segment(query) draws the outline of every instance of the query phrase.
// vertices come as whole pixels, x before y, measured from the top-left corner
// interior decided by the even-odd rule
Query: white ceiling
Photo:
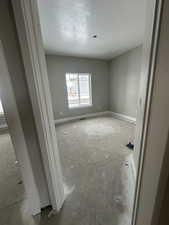
[[[113,57],[141,44],[143,39],[145,20],[145,5],[147,0],[38,0],[38,3],[44,46],[46,52],[52,54],[77,56],[107,59],[111,59]],[[96,40],[91,36],[97,35]]]

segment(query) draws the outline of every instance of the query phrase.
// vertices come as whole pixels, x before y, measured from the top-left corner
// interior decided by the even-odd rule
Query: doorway
[[[142,103],[143,102],[142,107],[144,110],[145,105],[144,102],[145,104],[145,99],[143,99]],[[149,55],[151,51],[151,48],[147,49],[149,50]],[[142,117],[143,115],[145,113],[142,113]],[[143,90],[147,93],[145,90],[145,89]],[[151,46],[150,44],[149,48]],[[144,122],[142,121],[141,121],[142,123]],[[150,25],[152,26],[152,24]],[[152,27],[150,28],[152,29]],[[153,10],[153,12],[154,12],[154,11]],[[153,22],[153,24],[154,24],[154,23]],[[151,31],[152,31],[153,30],[151,30]],[[68,72],[68,71],[67,70],[67,72]],[[78,70],[78,72],[79,72],[79,71]],[[81,71],[80,70],[80,72],[81,72]],[[84,71],[83,70],[83,72],[84,72]],[[146,95],[146,94],[145,93],[145,95]],[[62,115],[62,112],[61,113]],[[140,121],[139,120],[139,122],[140,122]],[[142,126],[141,125],[141,127],[142,127]],[[142,131],[142,130],[141,129],[141,131]]]
[[[144,34],[145,20],[146,2],[136,2],[132,9],[130,4],[119,3],[116,6],[115,1],[99,4],[93,1],[91,5],[84,1],[84,5],[79,6],[77,2],[73,4],[69,4],[65,8],[66,2],[52,1],[50,7],[42,1],[38,1],[40,21],[47,66],[54,116],[54,121],[56,125],[56,131],[61,159],[65,185],[68,196],[63,207],[62,212],[66,216],[61,218],[60,223],[66,223],[67,213],[74,214],[71,219],[72,224],[82,220],[82,223],[109,224],[130,224],[132,219],[132,213],[137,173],[139,150],[134,149],[135,141],[135,131],[137,124],[136,118],[139,100],[139,94],[141,75],[142,55],[145,33]],[[115,16],[114,12],[122,8],[126,12],[127,22],[119,14]],[[119,21],[121,30],[116,29],[116,22],[112,27],[111,32],[108,28],[112,25],[112,21]],[[87,26],[87,31],[80,35],[79,28]],[[111,18],[109,25],[105,24],[101,19],[104,14],[105,21]],[[88,30],[94,30],[96,26],[98,34],[88,32]],[[81,15],[83,15],[83,21],[88,20],[88,23],[81,24]],[[104,24],[102,28],[100,25],[100,20]],[[102,14],[99,13],[103,7]],[[76,44],[76,48],[71,47]],[[119,47],[119,38],[121,42]],[[49,9],[48,13],[45,8]],[[53,23],[50,22],[52,17]],[[116,32],[116,36],[112,35]]]

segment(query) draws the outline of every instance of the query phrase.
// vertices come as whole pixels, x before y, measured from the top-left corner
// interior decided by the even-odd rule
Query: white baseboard
[[[133,175],[134,179],[135,181],[136,179],[136,169],[134,159],[132,154],[130,158],[130,163]]]
[[[124,115],[124,114],[117,113],[109,111],[109,115],[110,115],[115,118],[118,119],[133,123],[136,123],[136,118]]]
[[[55,124],[58,124],[72,121],[84,118],[88,118],[102,116],[111,116],[117,119],[118,119],[132,123],[136,124],[136,118],[124,115],[124,114],[117,113],[110,111],[104,111],[102,112],[90,113],[76,116],[63,118],[54,120]]]
[[[81,119],[85,118],[89,118],[101,116],[105,116],[110,114],[110,112],[108,111],[102,111],[104,112],[100,112],[85,114],[81,115],[72,117],[67,117],[62,119],[58,119],[54,120],[55,124],[58,124],[72,121]]]
[[[133,183],[134,182],[135,184],[136,180],[136,169],[134,160],[133,155],[134,154],[130,154],[127,158],[128,166],[129,164],[129,169]]]

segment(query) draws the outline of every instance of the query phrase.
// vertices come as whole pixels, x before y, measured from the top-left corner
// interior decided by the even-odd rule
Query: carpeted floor
[[[19,170],[18,165],[15,163],[16,159],[10,136],[8,133],[1,133],[0,136],[0,209],[11,205],[17,202],[18,202],[24,198],[24,189],[23,184],[20,184],[21,180],[21,178]]]
[[[66,184],[72,193],[69,196],[62,210],[62,216],[58,224],[61,225],[66,225],[65,221],[65,217],[69,217],[69,224],[73,225],[78,224],[85,225],[89,224],[94,225],[129,225],[131,217],[134,188],[134,184],[130,169],[127,161],[132,152],[125,146],[129,139],[134,136],[134,125],[123,121],[107,117],[102,117],[100,118],[88,119],[57,126],[57,130],[58,142],[65,180]]]
[[[133,137],[134,129],[134,125],[126,122],[106,117],[101,117],[64,124],[56,127],[61,158],[66,186],[68,187],[67,191],[70,192],[60,213],[49,218],[48,215],[51,209],[49,208],[42,211],[42,213],[34,217],[29,214],[28,207],[25,200],[0,210],[0,224],[9,225],[94,225],[130,225],[130,222],[132,210],[132,205],[134,190],[134,183],[128,163],[128,159],[133,152],[125,146],[129,138]]]

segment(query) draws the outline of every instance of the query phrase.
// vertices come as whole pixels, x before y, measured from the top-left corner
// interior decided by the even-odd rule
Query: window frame
[[[66,88],[66,92],[67,98],[66,97],[67,103],[67,105],[70,110],[72,109],[81,108],[85,108],[92,107],[93,103],[92,98],[92,74],[88,72],[66,72],[65,75]],[[77,78],[78,86],[78,91],[79,105],[75,106],[70,106],[68,96],[69,98],[68,93],[67,82],[66,75],[68,74],[77,74],[78,80]],[[87,74],[89,77],[89,99],[90,103],[85,105],[80,104],[80,90],[79,75],[84,75],[82,74]]]

